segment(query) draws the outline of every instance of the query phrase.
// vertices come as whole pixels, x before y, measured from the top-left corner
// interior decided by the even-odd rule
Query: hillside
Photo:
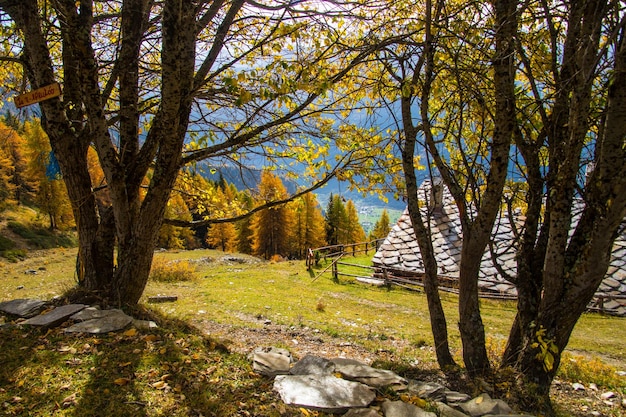
[[[30,251],[60,247],[74,247],[77,243],[77,239],[75,233],[71,230],[59,231],[61,230],[50,230],[41,214],[34,208],[22,206],[15,206],[7,209],[0,213],[0,256],[12,262],[25,258]]]

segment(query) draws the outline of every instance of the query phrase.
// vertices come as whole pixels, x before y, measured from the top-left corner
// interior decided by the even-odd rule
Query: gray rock
[[[21,324],[36,326],[47,327],[53,327],[65,321],[74,314],[82,310],[87,306],[83,304],[68,304],[70,305],[65,305],[55,308],[47,313],[36,316],[25,321]]]
[[[409,392],[419,396],[420,398],[429,399],[435,401],[446,401],[446,388],[442,385],[436,383],[426,382],[415,380],[409,380],[407,388]]]
[[[305,375],[309,374],[324,375],[331,375],[335,370],[335,364],[327,359],[311,355],[307,355],[295,363],[295,365],[291,369],[289,373],[293,375]]]
[[[614,398],[617,396],[614,392],[610,391],[600,394],[602,395],[600,396],[602,400],[606,400]]]
[[[470,400],[471,398],[469,395],[455,391],[447,390],[445,391],[446,397],[446,403],[451,404],[465,402]]]
[[[75,321],[84,321],[102,318],[109,315],[111,311],[122,311],[120,310],[102,310],[97,307],[91,306],[84,309],[71,316],[70,318]]]
[[[440,417],[467,417],[467,415],[451,407],[444,403],[440,402],[436,402],[436,406],[439,412]]]
[[[101,334],[123,330],[131,324],[133,320],[133,318],[127,315],[120,310],[102,310],[99,314],[104,314],[104,317],[90,319],[73,325],[63,330],[67,333],[80,333]]]
[[[351,408],[366,408],[375,398],[375,394],[372,389],[360,383],[346,380],[328,375],[280,375],[275,378],[274,388],[286,404],[324,412],[337,413],[345,412]]]
[[[335,372],[339,372],[346,379],[363,383],[369,386],[378,388],[388,386],[396,390],[401,390],[406,389],[408,382],[407,380],[388,370],[374,368],[357,361],[332,359],[331,360],[335,365]]]
[[[289,373],[291,363],[293,362],[293,358],[288,350],[280,348],[271,347],[269,348],[257,348],[253,353],[253,369],[260,374],[268,376],[272,376]]]
[[[369,408],[362,408],[358,409],[351,409],[345,414],[341,417],[381,417],[381,416],[376,410]]]
[[[402,401],[385,401],[382,405],[383,415],[386,417],[437,417],[435,413],[428,412],[412,404],[406,403]]]
[[[149,330],[153,329],[158,328],[158,325],[153,321],[145,320],[133,319],[132,324],[136,329],[141,330]]]
[[[0,311],[6,314],[17,316],[21,318],[30,318],[39,314],[46,307],[46,302],[41,300],[33,299],[17,299],[0,303]]]
[[[460,407],[464,412],[472,417],[478,417],[486,415],[496,415],[500,414],[507,415],[512,413],[512,409],[502,400],[493,399],[487,394],[485,393],[469,401],[460,404]]]

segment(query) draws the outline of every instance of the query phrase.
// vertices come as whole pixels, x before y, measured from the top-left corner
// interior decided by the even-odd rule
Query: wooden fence
[[[424,286],[423,281],[424,273],[415,272],[388,267],[361,265],[345,261],[350,252],[335,252],[333,257],[328,256],[331,260],[330,264],[314,276],[313,282],[324,274],[330,272],[332,279],[338,282],[342,276],[365,284],[390,287],[394,285],[408,290],[422,292]],[[620,316],[624,316],[620,309],[606,308],[605,304],[611,301],[617,302],[623,306],[626,304],[626,296],[602,294],[597,294],[588,307],[588,311]],[[439,275],[438,280],[438,290],[459,295],[458,278]],[[478,289],[479,298],[501,300],[516,300],[518,296],[507,293],[503,293],[484,289]]]
[[[362,253],[367,254],[374,251],[374,254],[384,239],[379,239],[374,241],[349,244],[332,245],[313,249],[312,247],[307,250],[306,263],[307,269],[311,270],[314,265],[318,264],[321,260],[336,259],[348,255],[355,256]]]

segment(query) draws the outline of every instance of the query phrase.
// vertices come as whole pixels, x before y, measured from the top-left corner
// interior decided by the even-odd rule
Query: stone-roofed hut
[[[425,223],[431,230],[440,284],[453,287],[458,283],[462,241],[461,223],[458,209],[450,192],[440,181],[435,180],[433,185],[426,179],[417,190],[421,201],[425,202],[420,210]],[[517,212],[512,220],[506,215],[499,216],[494,225],[491,242],[488,246],[482,258],[478,284],[480,295],[486,297],[513,299],[517,297],[516,287],[506,278],[515,277],[516,271],[515,251],[516,241],[514,230],[523,225],[523,217]],[[406,209],[377,251],[373,258],[374,267],[380,271],[384,270],[395,275],[410,277],[417,280],[424,271],[422,259],[407,210]],[[623,227],[613,246],[613,257],[606,276],[589,306],[590,309],[603,311],[615,315],[626,316],[626,227]]]

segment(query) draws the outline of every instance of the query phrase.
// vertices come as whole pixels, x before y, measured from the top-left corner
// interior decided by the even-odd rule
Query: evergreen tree
[[[239,253],[249,254],[253,254],[253,244],[254,234],[252,226],[252,217],[246,217],[236,223],[237,239],[237,244],[236,248]],[[254,207],[254,199],[246,192],[239,193],[239,198],[244,210],[248,211]]]
[[[252,226],[254,233],[254,243],[253,247],[255,255],[262,256],[267,259],[275,255],[279,255],[286,258],[291,252],[291,228],[293,224],[293,212],[288,205],[279,205],[261,211],[255,215]],[[267,203],[285,198],[289,195],[280,178],[268,171],[264,171],[261,176],[261,180],[259,184],[259,200],[263,203]]]
[[[352,200],[348,200],[345,206],[346,210],[347,224],[347,242],[345,243],[351,244],[360,243],[366,241],[366,236],[364,231],[359,221],[358,213],[355,205]],[[353,253],[357,249],[355,245],[353,248]]]
[[[237,235],[235,225],[231,222],[227,222],[225,223],[216,223],[210,226],[208,230],[206,241],[209,246],[218,248],[224,251],[233,251],[237,245]],[[219,205],[218,209],[224,214],[228,212],[228,207],[235,199],[233,188],[225,183],[222,186],[218,185],[216,192],[216,199]]]
[[[316,197],[311,193],[307,193],[300,198],[295,204],[294,208],[295,216],[294,235],[293,239],[294,245],[294,250],[299,259],[305,256],[307,249],[320,247],[326,245],[325,236],[324,218],[321,212]]]
[[[339,196],[331,194],[330,196],[325,218],[326,222],[326,240],[329,245],[335,245],[347,243],[348,239],[347,229],[348,225],[347,214],[343,203],[343,199]]]
[[[370,233],[370,240],[385,239],[389,233],[391,229],[390,221],[388,213],[386,209],[382,212],[381,216]]]

